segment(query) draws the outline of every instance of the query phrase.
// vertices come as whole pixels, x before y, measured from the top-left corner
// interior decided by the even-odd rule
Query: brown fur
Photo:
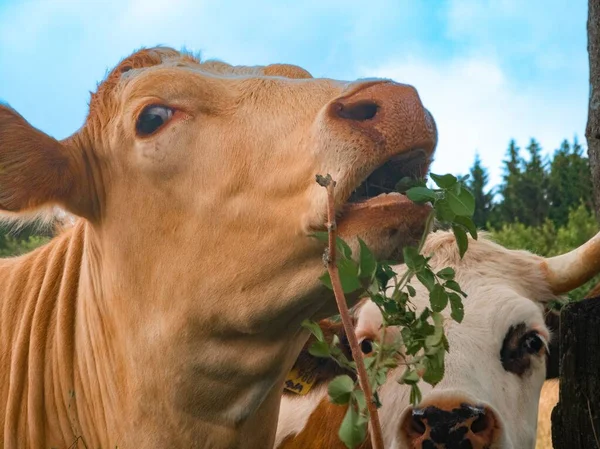
[[[295,435],[291,435],[283,440],[277,449],[346,449],[345,445],[340,439],[336,430],[339,429],[346,412],[347,406],[332,405],[326,397],[321,402],[310,417],[303,431]],[[368,437],[355,449],[371,449],[372,445]]]

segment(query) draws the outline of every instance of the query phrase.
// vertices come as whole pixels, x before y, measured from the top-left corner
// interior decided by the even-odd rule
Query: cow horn
[[[542,268],[545,273],[549,285],[553,293],[558,294],[562,294],[570,291],[582,285],[594,276],[600,272],[600,232],[591,239],[579,247],[565,254],[544,259],[542,263]]]

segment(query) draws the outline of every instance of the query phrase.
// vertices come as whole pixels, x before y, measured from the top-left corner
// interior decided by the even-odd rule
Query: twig
[[[351,350],[352,355],[356,365],[359,383],[360,387],[367,399],[367,405],[370,417],[370,426],[369,430],[373,449],[384,449],[382,432],[376,405],[373,399],[373,395],[367,373],[364,365],[363,356],[358,343],[340,280],[336,262],[336,229],[334,192],[335,186],[335,182],[329,174],[325,177],[321,176],[317,176],[317,181],[321,186],[326,187],[328,198],[328,221],[327,225],[328,237],[328,251],[325,259],[330,277],[335,297],[343,325]]]

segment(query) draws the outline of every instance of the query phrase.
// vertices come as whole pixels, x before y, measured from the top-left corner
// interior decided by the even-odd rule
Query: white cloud
[[[532,136],[539,141],[546,152],[553,152],[564,138],[572,138],[576,132],[582,141],[587,111],[580,98],[565,91],[559,92],[560,86],[556,86],[556,95],[550,96],[548,92],[540,92],[530,86],[518,86],[503,72],[496,60],[481,58],[465,58],[442,63],[409,57],[390,62],[374,69],[363,70],[363,75],[383,77],[414,85],[417,89],[425,106],[431,111],[436,120],[439,132],[439,142],[436,159],[432,168],[434,172],[449,172],[466,174],[474,159],[476,150],[480,153],[484,164],[490,169],[491,185],[499,184],[501,177],[501,165],[510,139],[515,138],[520,147],[525,147]]]

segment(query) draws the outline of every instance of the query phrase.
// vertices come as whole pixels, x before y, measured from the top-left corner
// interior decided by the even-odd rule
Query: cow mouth
[[[351,194],[346,203],[348,204],[365,203],[383,194],[387,194],[397,192],[396,188],[399,182],[405,178],[409,178],[414,180],[425,177],[429,166],[429,159],[428,154],[424,149],[417,148],[401,154],[394,156],[381,165],[372,172],[366,178]]]

